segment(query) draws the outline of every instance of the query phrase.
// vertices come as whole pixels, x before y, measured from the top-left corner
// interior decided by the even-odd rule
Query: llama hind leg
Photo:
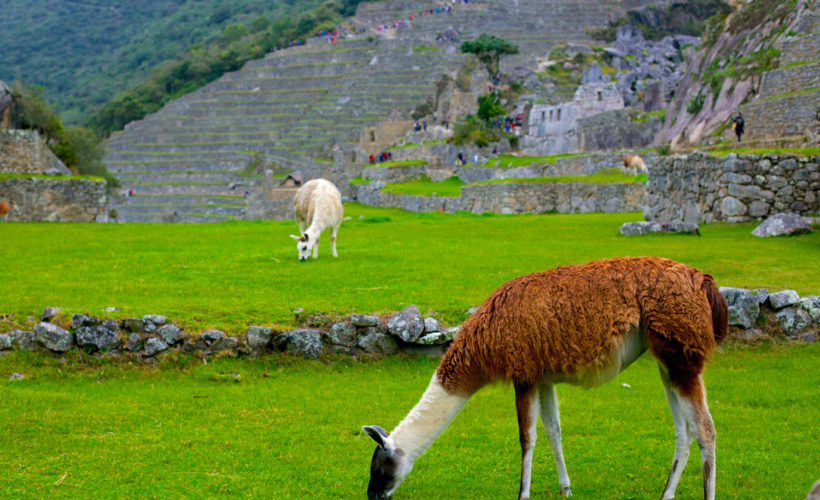
[[[555,462],[557,472],[561,489],[561,494],[567,497],[571,496],[570,480],[568,476],[563,454],[561,440],[561,433],[558,402],[554,384],[546,383],[541,385],[539,392],[541,407],[541,413],[542,423],[548,435]]]
[[[715,496],[716,463],[715,454],[715,442],[716,434],[713,421],[707,405],[705,388],[702,379],[699,375],[686,386],[686,390],[680,393],[681,405],[688,424],[694,429],[701,457],[703,480],[704,500],[714,500]]]
[[[672,464],[663,493],[662,500],[668,500],[674,498],[675,492],[682,473],[688,460],[691,442],[694,436],[694,430],[689,424],[683,409],[679,394],[672,386],[668,375],[663,367],[659,366],[669,408],[672,415],[675,427],[675,452]]]
[[[340,226],[336,226],[332,228],[331,233],[331,244],[332,256],[334,257],[338,257],[336,247],[336,237],[339,227]]]
[[[537,422],[540,404],[537,386],[529,384],[519,384],[515,383],[516,406],[519,429],[519,436],[522,453],[521,477],[519,495],[519,500],[529,499],[530,494],[532,460],[536,437]]]

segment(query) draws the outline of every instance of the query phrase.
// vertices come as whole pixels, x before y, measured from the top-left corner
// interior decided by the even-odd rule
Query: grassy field
[[[415,302],[422,312],[435,311],[450,325],[462,321],[468,308],[479,304],[491,291],[515,276],[565,265],[618,256],[658,255],[678,260],[714,274],[720,285],[795,289],[802,294],[820,292],[816,263],[820,260],[820,232],[789,238],[756,238],[750,234],[755,224],[714,224],[701,226],[702,236],[674,235],[619,236],[618,227],[624,222],[642,220],[639,213],[567,215],[491,215],[420,213],[350,204],[345,209],[346,220],[339,231],[337,260],[330,257],[327,234],[320,244],[318,259],[299,263],[294,242],[287,236],[298,231],[293,221],[226,222],[211,224],[106,224],[0,223],[3,257],[0,261],[0,313],[13,316],[0,319],[0,331],[25,326],[28,314],[38,317],[44,306],[59,306],[71,312],[86,311],[95,315],[121,317],[151,313],[167,315],[192,331],[214,326],[235,334],[250,324],[293,324],[293,308],[305,308],[303,317],[313,313],[392,312]],[[104,313],[106,307],[122,308],[115,313]]]
[[[155,368],[68,357],[67,362],[22,351],[0,357],[0,461],[3,465],[0,498],[363,498],[374,444],[359,430],[362,424],[378,424],[390,430],[416,403],[438,363],[435,359],[396,357],[375,361],[312,362],[276,357],[263,360],[218,359],[207,363],[164,360]],[[704,376],[717,429],[717,492],[720,498],[759,499],[802,499],[820,474],[817,468],[820,430],[816,424],[820,402],[819,344],[744,349],[728,347],[716,354]],[[608,384],[589,391],[559,385],[564,449],[575,499],[659,498],[674,451],[674,430],[655,364],[647,355]],[[396,499],[516,498],[520,460],[512,387],[501,385],[481,390],[415,467],[396,495]],[[533,472],[533,499],[554,498],[559,487],[547,438],[539,425]],[[699,453],[694,444],[676,498],[702,498]],[[9,374],[16,371],[27,375],[24,380],[8,381]]]

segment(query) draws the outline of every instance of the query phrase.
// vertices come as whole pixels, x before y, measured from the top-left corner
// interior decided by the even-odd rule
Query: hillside
[[[216,0],[144,0],[137,2],[122,0],[99,1],[47,0],[32,2],[25,0],[5,0],[0,12],[0,80],[18,81],[45,86],[47,99],[56,105],[65,122],[74,123],[90,110],[141,79],[157,64],[175,57],[196,43],[206,43],[220,37],[227,26],[236,23],[250,24],[261,15],[271,21],[295,15],[320,5],[322,0],[291,0],[284,2],[271,2],[263,0],[238,0],[231,2]]]

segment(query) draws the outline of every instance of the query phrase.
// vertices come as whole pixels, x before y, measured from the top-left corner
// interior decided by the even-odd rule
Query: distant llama
[[[648,349],[657,360],[675,428],[676,450],[662,498],[672,499],[688,457],[692,437],[697,438],[701,456],[705,499],[715,498],[715,432],[700,374],[711,352],[727,333],[727,305],[710,275],[667,259],[652,257],[608,259],[519,277],[499,287],[464,324],[440,364],[422,398],[390,434],[377,425],[362,428],[378,445],[372,458],[368,495],[369,499],[389,499],[418,458],[444,430],[479,388],[500,379],[514,383],[522,458],[519,499],[529,499],[533,450],[536,438],[536,425],[539,413],[550,442],[563,495],[570,496],[570,482],[563,457],[557,397],[554,384],[563,382],[591,387],[610,380]]]
[[[630,154],[625,157],[623,162],[624,166],[632,170],[636,174],[642,173],[646,173],[647,169],[643,160],[639,155]]]
[[[7,215],[10,211],[10,207],[8,203],[4,201],[5,202],[0,202],[0,219],[1,217],[4,221],[7,219]]]
[[[336,241],[337,233],[343,217],[343,207],[341,201],[341,194],[334,184],[324,179],[315,179],[307,182],[298,190],[294,198],[294,204],[295,218],[300,230],[300,236],[290,235],[292,239],[297,239],[297,248],[300,261],[306,261],[312,249],[314,259],[318,258],[318,244],[320,235],[326,228],[331,230],[331,242],[332,256],[337,258]]]

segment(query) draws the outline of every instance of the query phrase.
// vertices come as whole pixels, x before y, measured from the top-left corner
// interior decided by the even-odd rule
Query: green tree
[[[506,110],[501,105],[499,95],[495,92],[491,92],[491,93],[477,97],[479,107],[477,113],[478,117],[488,124],[491,119],[496,117],[506,115]]]
[[[501,56],[519,54],[518,47],[507,40],[490,35],[485,33],[474,40],[463,42],[460,47],[460,52],[473,54],[484,64],[491,79],[498,73]]]

